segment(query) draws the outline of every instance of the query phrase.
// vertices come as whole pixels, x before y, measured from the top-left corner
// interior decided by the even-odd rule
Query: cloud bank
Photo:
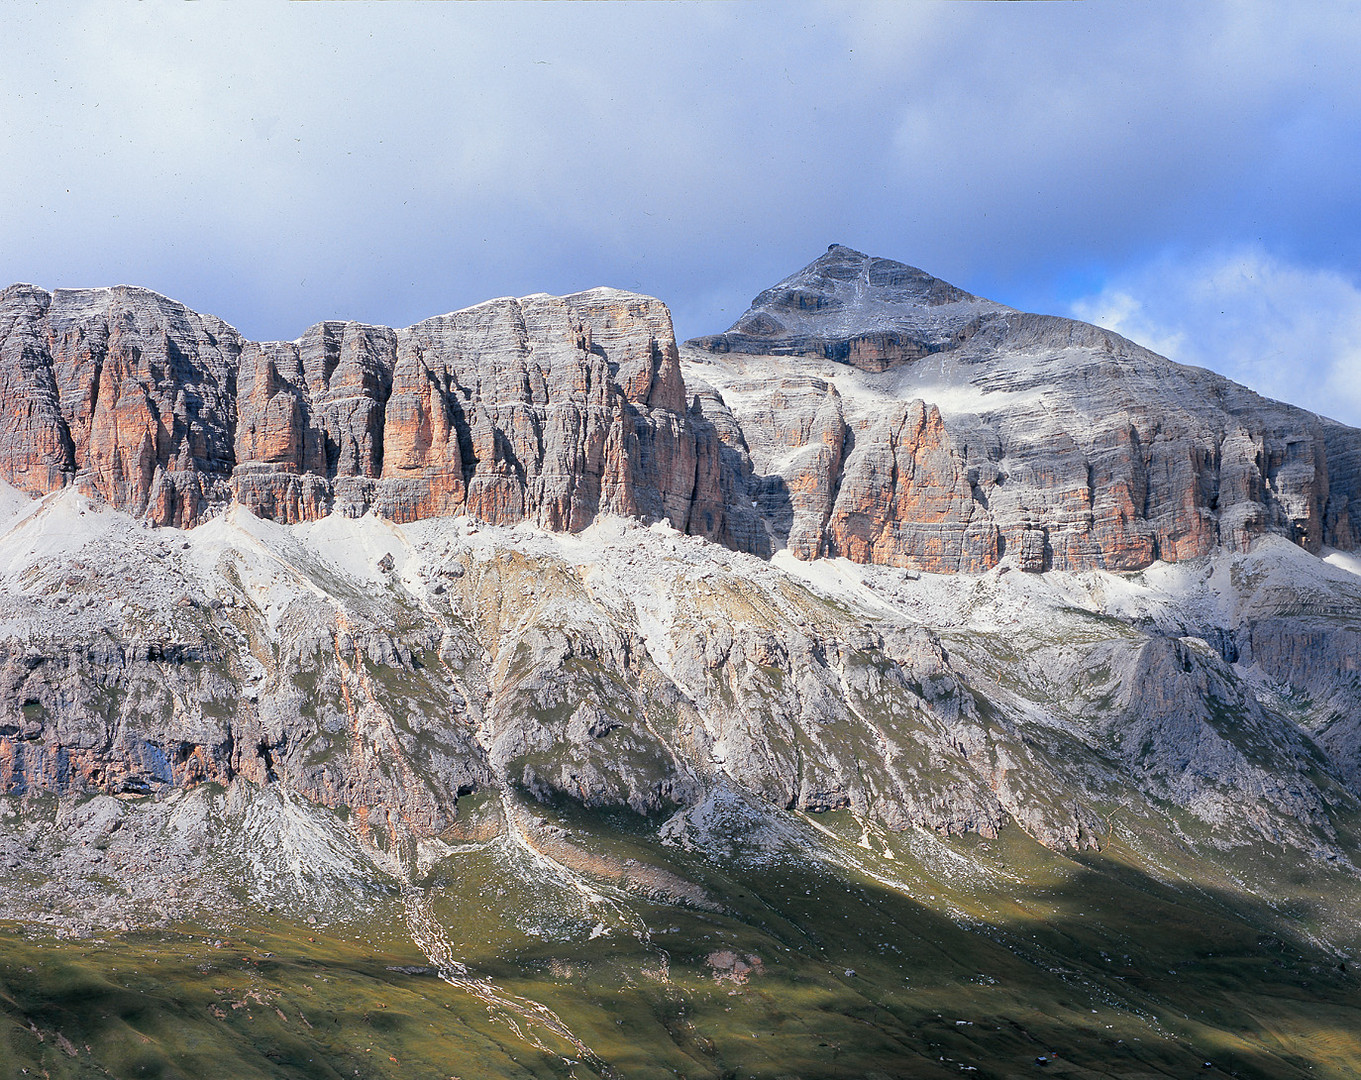
[[[1361,111],[1353,86],[1361,7],[1228,2],[1061,5],[845,4],[809,0],[776,4],[292,5],[8,5],[0,99],[0,278],[55,286],[142,283],[226,318],[252,337],[294,337],[317,318],[350,317],[398,325],[498,295],[619,285],[666,298],[683,337],[724,329],[756,293],[838,242],[912,263],[986,296],[1033,310],[1056,311],[1134,275],[1162,253],[1258,250],[1301,270],[1355,279],[1361,240]]]

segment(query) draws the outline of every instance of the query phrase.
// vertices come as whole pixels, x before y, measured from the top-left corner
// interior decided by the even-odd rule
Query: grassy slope
[[[428,965],[398,922],[313,929],[263,912],[227,942],[195,927],[82,941],[42,939],[9,926],[0,935],[0,1041],[9,1075],[143,1077],[584,1077],[610,1071],[626,1077],[787,1077],[1032,1076],[1037,1055],[1059,1054],[1045,1072],[1074,1077],[1349,1077],[1361,1071],[1361,996],[1356,975],[1304,941],[1305,924],[1229,889],[1164,885],[1141,869],[1141,858],[1118,846],[1077,861],[1046,852],[1013,829],[996,841],[877,836],[898,858],[868,857],[851,843],[861,826],[842,814],[819,819],[847,841],[823,837],[844,864],[796,856],[745,866],[655,844],[640,819],[567,811],[556,817],[581,847],[616,865],[663,867],[723,899],[723,911],[641,900],[577,911],[569,889],[527,881],[493,844],[444,860],[427,881],[425,895],[470,971],[462,985],[391,969]],[[545,1004],[607,1065],[583,1058],[516,998]],[[875,880],[876,868],[897,878],[906,889]]]

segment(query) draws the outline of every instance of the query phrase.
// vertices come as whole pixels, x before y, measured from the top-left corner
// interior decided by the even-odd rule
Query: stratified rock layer
[[[1206,554],[1219,546],[1242,552],[1264,534],[1282,534],[1311,552],[1361,543],[1361,432],[1259,396],[1212,373],[1175,364],[1112,333],[1071,320],[1024,314],[966,293],[917,269],[837,247],[761,296],[730,331],[676,348],[668,311],[659,300],[614,290],[496,300],[398,330],[349,322],[321,322],[294,342],[249,342],[224,323],[141,288],[46,291],[18,284],[0,294],[0,477],[35,495],[70,484],[159,525],[193,526],[235,500],[262,517],[288,523],[373,511],[400,522],[464,512],[488,523],[532,522],[551,531],[580,531],[604,511],[641,518],[764,556],[784,547],[803,560],[826,555],[929,571],[980,572],[1011,558],[1023,570],[1106,568],[1125,571]]]
[[[20,284],[0,293],[0,367],[5,420],[0,436],[0,476],[23,490],[42,495],[70,482],[158,525],[191,526],[232,498],[264,517],[288,523],[373,509],[400,522],[464,511],[492,524],[529,520],[552,530],[578,530],[604,511],[668,522],[683,531],[727,541],[718,441],[708,423],[691,423],[668,311],[655,299],[604,289],[568,296],[497,300],[400,330],[354,323],[321,322],[295,342],[250,343],[228,326],[149,291],[129,288],[45,291]]]
[[[1325,545],[1351,550],[1361,536],[1361,432],[1259,396],[1215,374],[1173,363],[1111,332],[1071,320],[1021,313],[972,296],[918,270],[834,245],[822,258],[759,296],[729,332],[688,342],[686,374],[709,387],[701,403],[707,413],[722,407],[745,438],[729,448],[750,461],[749,497],[762,506],[773,541],[803,558],[824,554],[938,572],[984,570],[1012,555],[1024,570],[1104,568],[1125,571],[1206,554],[1219,545],[1242,552],[1264,533],[1283,534],[1315,554]]]

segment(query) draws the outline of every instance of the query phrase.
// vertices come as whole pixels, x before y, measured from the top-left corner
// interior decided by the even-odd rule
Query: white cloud
[[[1270,254],[1257,245],[1185,259],[1166,255],[1118,275],[1099,293],[1076,300],[1070,307],[1075,317],[1104,326],[1180,362],[1213,369],[1272,398],[1287,401],[1361,427],[1361,284],[1338,271],[1297,265]]]
[[[719,331],[752,296],[837,242],[903,260],[1006,302],[1048,310],[1073,292],[1045,287],[1078,266],[1115,265],[1173,242],[1204,247],[1253,239],[1339,266],[1361,249],[1360,103],[1353,90],[1361,7],[1220,2],[1123,5],[994,5],[803,2],[737,4],[116,5],[87,1],[7,9],[0,94],[0,283],[29,279],[50,287],[131,281],[167,291],[256,335],[296,335],[309,320],[342,315],[399,323],[493,295],[613,284],[655,293],[670,302],[683,335]]]

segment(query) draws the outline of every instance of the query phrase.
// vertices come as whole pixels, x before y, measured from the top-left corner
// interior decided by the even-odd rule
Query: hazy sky
[[[1184,361],[1217,368],[1263,391],[1361,425],[1361,97],[1354,88],[1361,51],[1361,4],[1232,2],[1039,4],[834,3],[720,4],[25,4],[0,6],[0,279],[57,287],[123,283],[147,285],[225,319],[253,338],[293,338],[318,319],[340,317],[402,325],[495,296],[616,285],[665,298],[683,338],[726,328],[757,292],[839,243],[910,263],[1005,304],[1099,321]]]

